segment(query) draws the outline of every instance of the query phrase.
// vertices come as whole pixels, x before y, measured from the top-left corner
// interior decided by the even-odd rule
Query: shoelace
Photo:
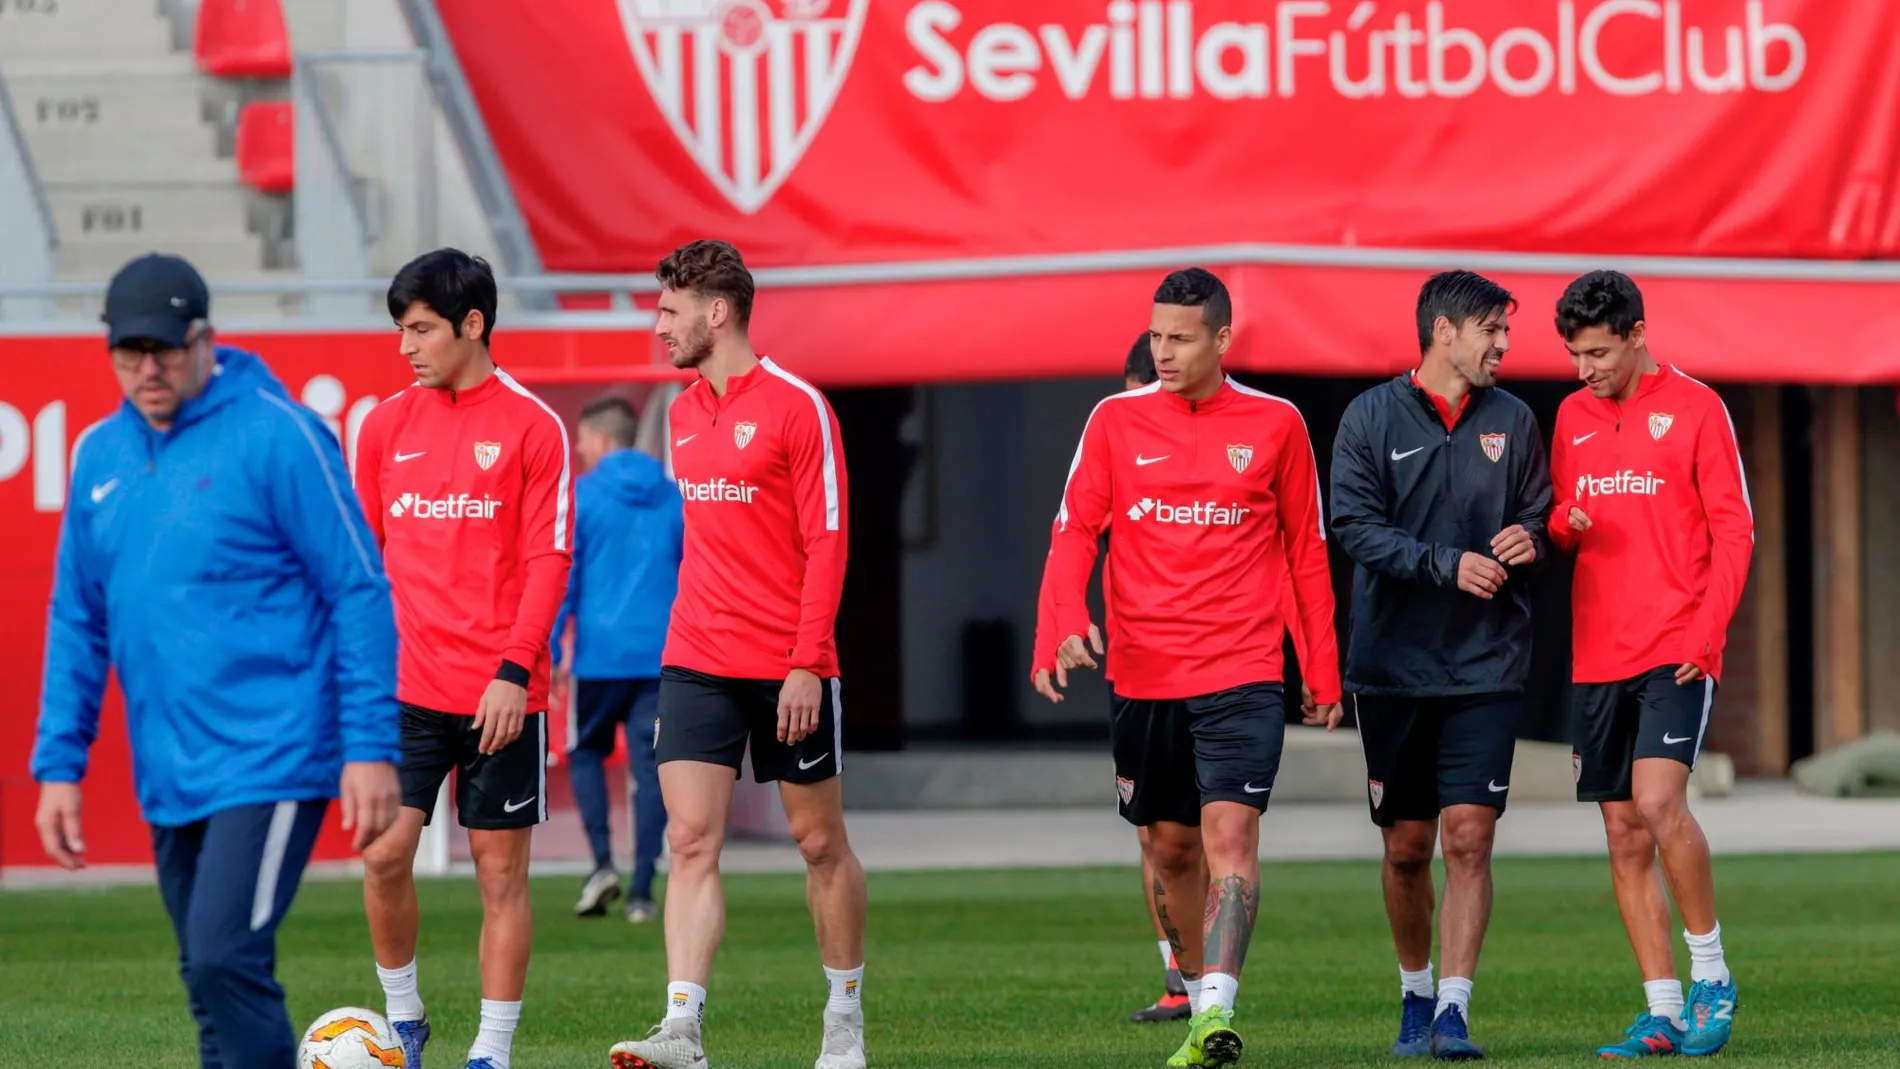
[[[1720,995],[1715,985],[1711,981],[1704,980],[1695,982],[1691,987],[1688,1002],[1691,1013],[1691,1021],[1698,1026],[1705,1026],[1713,1017],[1720,999]]]
[[[1407,998],[1404,1008],[1401,1031],[1401,1042],[1413,1042],[1425,1038],[1429,1035],[1433,1023],[1432,1012],[1435,1004],[1430,1000],[1422,998]]]

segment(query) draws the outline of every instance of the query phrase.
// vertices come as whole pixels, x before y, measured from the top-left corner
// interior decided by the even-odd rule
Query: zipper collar
[[[1232,403],[1238,394],[1234,388],[1231,377],[1223,376],[1220,387],[1211,395],[1198,401],[1191,401],[1164,389],[1157,389],[1157,393],[1163,397],[1166,403],[1178,411],[1192,415],[1205,415],[1220,411]]]
[[[498,365],[481,383],[469,388],[458,390],[445,387],[424,389],[440,404],[454,408],[464,408],[484,402],[497,395],[505,389],[500,380],[501,372]]]

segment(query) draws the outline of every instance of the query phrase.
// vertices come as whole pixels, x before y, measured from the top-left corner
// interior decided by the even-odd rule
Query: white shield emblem
[[[791,173],[821,127],[846,78],[860,38],[870,0],[618,0],[623,24],[637,67],[661,113],[698,167],[738,211],[750,215],[762,207]]]
[[[1664,413],[1657,413],[1651,412],[1648,418],[1648,427],[1653,439],[1659,439],[1666,434],[1673,424],[1673,415]]]
[[[499,457],[501,449],[500,443],[494,442],[475,442],[473,447],[474,456],[479,467],[483,470],[488,470],[495,464]]]
[[[1381,781],[1371,780],[1369,784],[1369,794],[1372,806],[1375,810],[1382,805],[1384,786]]]
[[[1580,754],[1573,752],[1572,758],[1573,772],[1573,776],[1576,782],[1580,783],[1581,777],[1581,769],[1582,763]]]
[[[734,427],[734,439],[736,447],[740,449],[746,448],[753,439],[757,430],[757,423],[748,421],[736,423]]]
[[[1116,780],[1117,794],[1124,805],[1131,804],[1135,785],[1133,780],[1117,776]]]
[[[1500,461],[1505,451],[1507,435],[1502,433],[1481,434],[1479,440],[1483,452],[1494,463]]]
[[[1237,473],[1244,473],[1247,469],[1254,454],[1254,448],[1248,445],[1229,444],[1227,448],[1227,455],[1231,465]]]

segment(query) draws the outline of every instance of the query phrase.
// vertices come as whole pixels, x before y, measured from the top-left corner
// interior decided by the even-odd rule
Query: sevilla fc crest
[[[1117,776],[1116,781],[1117,794],[1124,805],[1131,804],[1135,785],[1133,780]]]
[[[500,443],[494,442],[476,442],[473,446],[474,457],[479,467],[485,471],[490,469],[495,464],[499,457],[501,449]]]
[[[1249,466],[1254,454],[1254,448],[1249,445],[1228,445],[1227,450],[1227,455],[1231,465],[1237,473],[1244,473]]]
[[[736,447],[740,449],[746,448],[754,438],[758,425],[754,422],[747,421],[734,424],[734,439]]]
[[[1580,754],[1573,752],[1572,756],[1573,776],[1576,782],[1580,783],[1581,777],[1581,767],[1582,763]]]
[[[1648,427],[1653,439],[1659,440],[1666,434],[1673,424],[1673,414],[1651,412],[1648,418]]]
[[[1480,434],[1479,441],[1484,455],[1494,463],[1500,461],[1505,451],[1507,439],[1507,435],[1502,433],[1494,434]]]
[[[635,63],[657,107],[694,163],[738,211],[750,215],[762,207],[791,173],[816,136],[846,79],[869,7],[869,0],[619,0],[619,9]]]
[[[1369,780],[1369,796],[1374,809],[1379,808],[1382,804],[1384,792],[1384,786],[1381,781]]]

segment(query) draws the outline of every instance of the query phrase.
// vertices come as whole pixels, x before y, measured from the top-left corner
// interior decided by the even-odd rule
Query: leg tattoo
[[[1152,883],[1156,912],[1161,926],[1179,965],[1184,958],[1184,943],[1178,926],[1171,917],[1164,882],[1157,874]],[[1183,976],[1190,979],[1199,974],[1182,969]]]
[[[1239,977],[1257,916],[1260,891],[1257,883],[1251,883],[1243,876],[1236,874],[1222,877],[1208,888],[1204,923],[1206,971]]]

